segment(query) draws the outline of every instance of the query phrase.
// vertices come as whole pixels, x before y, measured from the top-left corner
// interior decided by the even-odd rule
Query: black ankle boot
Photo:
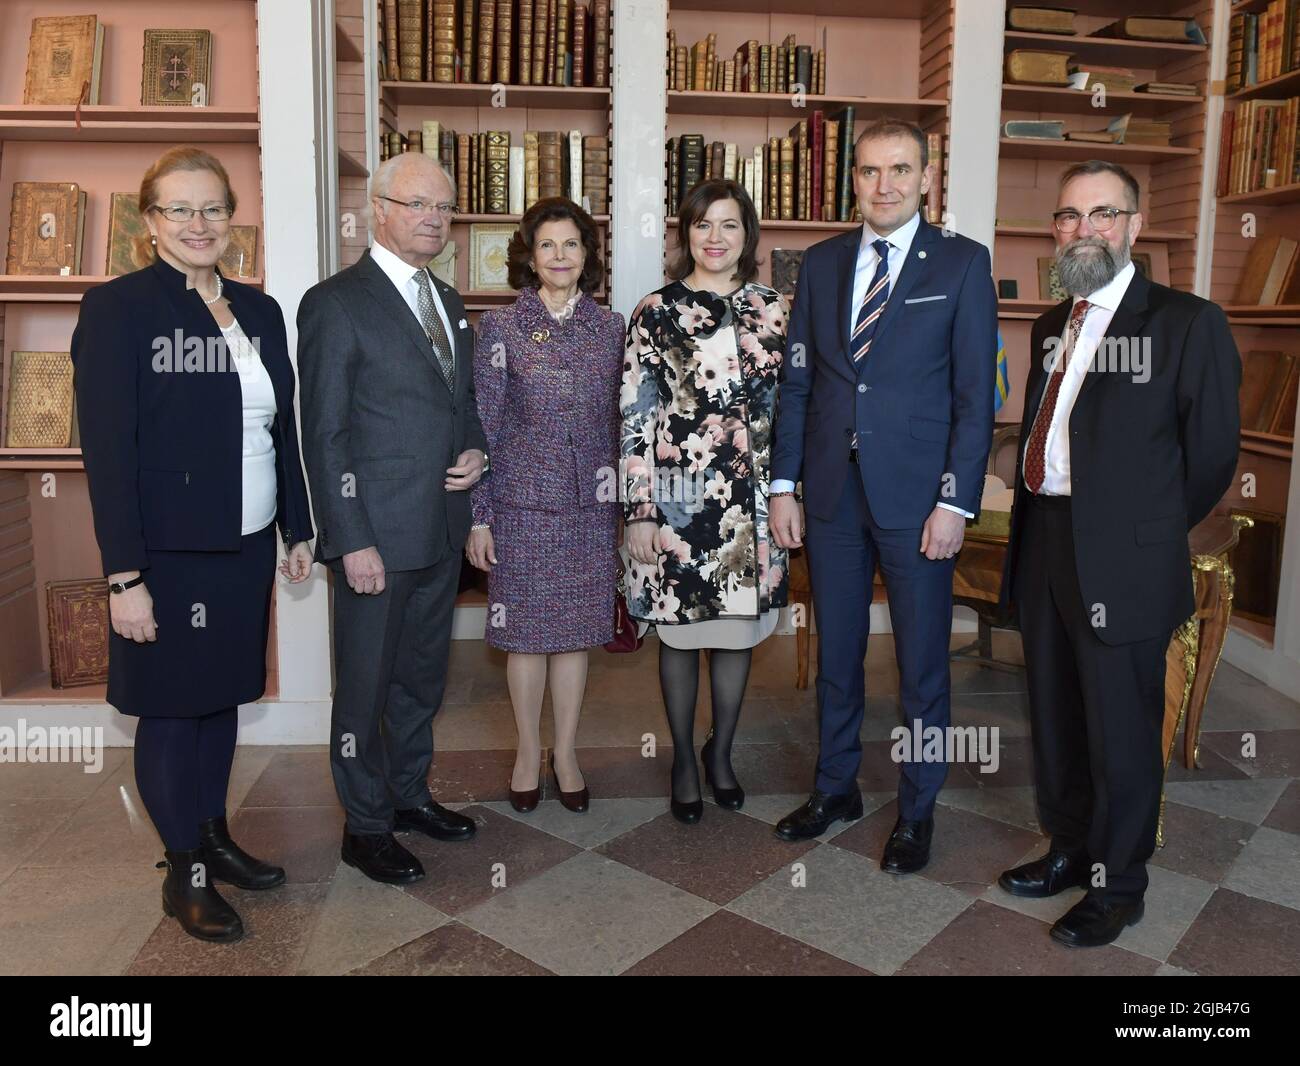
[[[239,847],[230,836],[225,815],[200,823],[200,843],[207,856],[209,874],[211,878],[245,889],[258,890],[271,888],[283,884],[286,876],[283,868],[265,863],[250,856]]]
[[[217,891],[211,880],[211,873],[202,847],[193,850],[165,852],[167,872],[162,888],[162,904],[165,915],[176,918],[186,934],[201,940],[226,943],[240,940],[245,932],[239,915]]]

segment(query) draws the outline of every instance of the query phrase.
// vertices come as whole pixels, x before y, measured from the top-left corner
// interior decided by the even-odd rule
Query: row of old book
[[[1131,68],[1076,62],[1073,53],[1030,49],[1014,49],[1007,54],[1004,66],[1004,80],[1011,84],[1070,88],[1094,94],[1103,85],[1106,93],[1131,92],[1195,97],[1198,93],[1198,85],[1191,83],[1140,79]]]
[[[1263,12],[1233,14],[1230,23],[1226,83],[1226,91],[1230,93],[1270,80],[1300,68],[1300,0],[1274,0]]]
[[[609,86],[610,65],[610,0],[596,0],[575,5],[574,0],[383,0],[381,80],[451,83],[461,82],[547,86]]]
[[[800,85],[805,94],[824,95],[826,91],[826,50],[797,44],[796,35],[791,33],[779,44],[762,44],[754,38],[738,46],[732,59],[718,61],[716,54],[717,33],[711,33],[690,47],[676,44],[676,30],[668,31],[668,89],[680,91],[704,91],[782,93],[794,91]]]
[[[76,276],[82,274],[82,250],[88,194],[74,182],[16,182],[13,187],[5,269],[7,275],[36,276]],[[150,233],[137,208],[137,193],[111,193],[105,274],[114,277],[146,266],[152,257],[141,254]],[[222,273],[233,278],[255,278],[257,262],[257,227],[253,225],[230,225],[230,243],[219,264]]]
[[[815,110],[810,119],[797,122],[786,137],[774,137],[742,154],[736,142],[705,142],[703,134],[691,133],[668,139],[667,148],[667,214],[676,218],[683,198],[701,179],[724,178],[738,182],[749,194],[761,219],[787,221],[860,222],[853,182],[851,147],[854,143],[855,109],[850,106],[831,116]],[[943,142],[940,133],[927,134],[927,148],[932,169],[930,188],[923,209],[927,222],[942,222]]]
[[[1175,16],[1138,16],[1126,16],[1091,32],[1084,36],[1158,42],[1206,44],[1206,39],[1198,24],[1192,19]],[[1080,35],[1075,25],[1075,9],[1022,5],[1012,5],[1007,8],[1006,27],[1012,31],[1057,34],[1065,36]]]
[[[1109,121],[1103,130],[1066,130],[1064,120],[1012,120],[1004,123],[1002,133],[1004,138],[1059,141],[1070,141],[1105,144],[1121,144],[1166,147],[1170,145],[1172,134],[1172,123],[1164,120],[1137,118],[1130,114],[1124,114]]]
[[[99,104],[106,27],[93,15],[33,17],[30,33],[23,102],[27,104],[60,105]],[[142,106],[207,106],[211,98],[211,31],[192,29],[144,29],[143,34],[143,58],[140,102]]]
[[[1251,100],[1241,102],[1233,111],[1224,113],[1221,134],[1217,191],[1219,196],[1242,193],[1300,183],[1300,98],[1292,97],[1284,100]]]
[[[385,139],[385,158],[404,152],[421,152],[436,159],[455,177],[459,211],[470,214],[522,214],[540,198],[566,196],[595,216],[608,214],[609,160],[609,137],[602,135],[584,135],[581,130],[524,132],[521,137],[504,130],[464,134],[444,128],[438,120],[426,120],[420,130],[411,130],[404,136],[392,130]]]
[[[1233,302],[1242,305],[1271,306],[1300,304],[1300,243],[1295,239],[1278,233],[1253,238],[1245,263],[1239,276]]]
[[[1300,358],[1296,354],[1279,351],[1248,351],[1242,355],[1242,380],[1239,392],[1239,412],[1242,429],[1294,439],[1298,385],[1300,381]]]

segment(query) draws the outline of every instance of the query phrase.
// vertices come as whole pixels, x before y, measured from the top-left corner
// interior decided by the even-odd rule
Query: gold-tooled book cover
[[[257,268],[257,239],[258,227],[254,225],[230,226],[230,241],[218,264],[222,275],[229,278],[242,279],[255,277]]]
[[[12,275],[59,275],[80,274],[81,245],[86,196],[75,182],[15,182],[13,188],[10,225],[5,272]]]
[[[69,353],[58,352],[13,351],[11,355],[8,381],[5,444],[6,448],[68,448],[72,431],[73,369]]]
[[[145,29],[141,105],[146,106],[207,106],[211,99],[211,31],[202,29]]]
[[[138,197],[135,193],[117,192],[110,195],[110,218],[105,273],[109,276],[117,276],[135,271],[149,265],[148,259],[143,261],[137,257],[137,248],[140,240],[147,240],[150,232],[137,207]]]
[[[109,616],[107,582],[102,578],[46,582],[51,684],[55,689],[106,682],[108,675],[108,650]]]
[[[82,102],[93,105],[99,103],[99,87],[104,28],[98,24],[96,15],[37,17],[32,20],[23,100],[24,104],[64,104],[72,106]]]

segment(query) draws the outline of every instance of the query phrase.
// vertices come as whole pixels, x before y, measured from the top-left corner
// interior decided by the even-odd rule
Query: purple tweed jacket
[[[622,315],[602,308],[588,293],[581,296],[567,322],[557,322],[547,310],[536,289],[524,289],[512,305],[484,312],[479,320],[474,359],[474,380],[479,414],[488,443],[490,474],[472,489],[473,523],[491,525],[495,506],[554,512],[617,505],[620,418],[618,402],[623,360],[624,323]]]

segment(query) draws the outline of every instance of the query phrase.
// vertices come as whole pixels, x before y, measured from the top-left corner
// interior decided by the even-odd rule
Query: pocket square
[[[458,327],[462,329],[467,328],[468,324],[466,319],[462,318],[459,322]]]
[[[915,304],[943,300],[947,298],[946,294],[928,296],[904,299],[904,304]]]

